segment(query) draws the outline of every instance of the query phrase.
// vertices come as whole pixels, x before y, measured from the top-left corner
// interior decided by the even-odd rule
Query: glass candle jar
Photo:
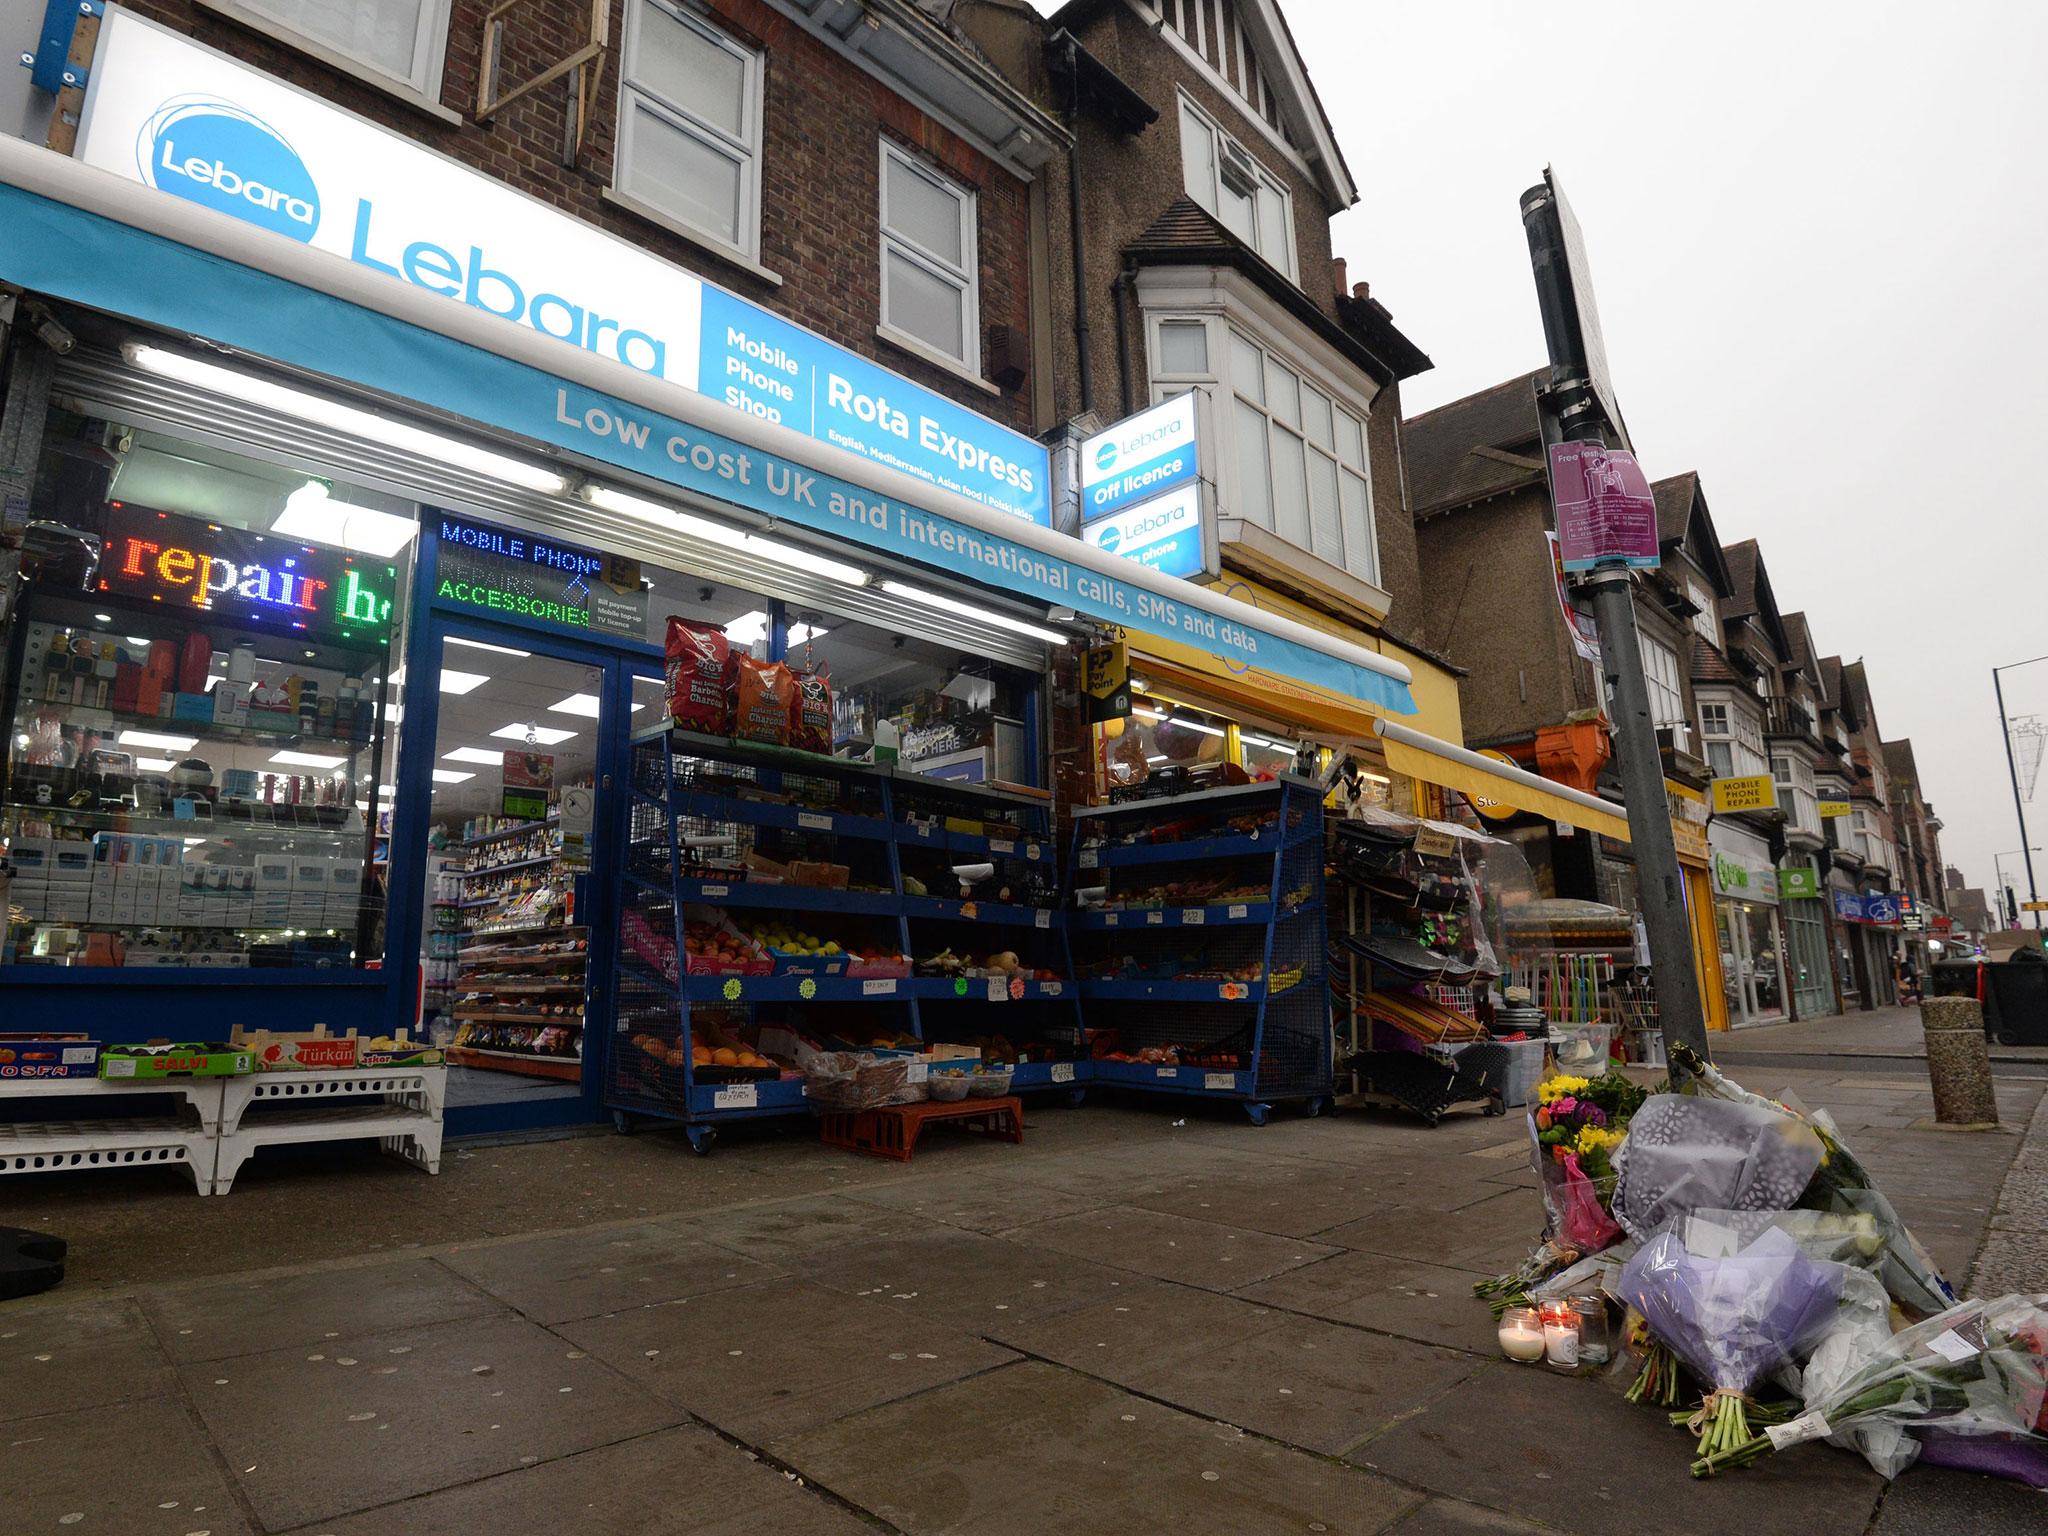
[[[1503,1352],[1508,1358],[1523,1363],[1534,1363],[1544,1357],[1546,1346],[1543,1322],[1537,1308],[1526,1307],[1510,1307],[1500,1316],[1498,1339]]]
[[[1571,1305],[1576,1317],[1579,1336],[1578,1359],[1589,1364],[1604,1364],[1611,1358],[1611,1345],[1607,1305],[1604,1298],[1596,1294],[1571,1297]]]
[[[1550,1365],[1561,1370],[1574,1370],[1578,1367],[1580,1338],[1577,1314],[1568,1302],[1545,1305],[1541,1315],[1545,1357]]]

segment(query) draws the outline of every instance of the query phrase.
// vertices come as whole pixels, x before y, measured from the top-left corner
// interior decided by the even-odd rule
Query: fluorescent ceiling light
[[[158,733],[141,730],[122,730],[118,736],[120,745],[153,748],[182,753],[191,751],[197,744],[198,738],[187,736]]]
[[[526,723],[512,723],[491,732],[492,738],[507,739],[524,745],[554,746],[575,737],[578,733],[572,730]]]
[[[96,613],[93,615],[95,622],[102,624],[108,624],[112,622],[112,615],[105,613]]]
[[[501,767],[504,759],[504,751],[475,747],[461,747],[441,754],[442,760]]]
[[[431,771],[432,780],[436,783],[451,784],[459,783],[475,778],[475,773],[436,768]]]
[[[382,558],[391,558],[407,547],[417,535],[418,525],[414,520],[379,511],[331,501],[328,487],[321,481],[308,481],[290,494],[271,531],[331,547],[336,546]]]
[[[723,626],[723,634],[732,645],[750,646],[765,638],[768,626],[768,614],[763,610],[753,610],[741,615]]]
[[[445,667],[440,671],[440,692],[458,695],[464,695],[491,680],[488,675],[474,673]]]
[[[448,644],[520,658],[529,658],[534,653],[526,650],[451,636],[445,638]]]
[[[1069,638],[1063,633],[1018,619],[1008,615],[895,581],[886,580],[881,583],[882,590],[890,594],[1044,641],[1049,644],[1065,645]]]
[[[1221,728],[1165,714],[1156,710],[1141,706],[1135,706],[1132,714],[1158,722],[1168,723],[1205,734],[1220,737],[1226,732]],[[1240,736],[1245,740],[1259,740]]]
[[[141,772],[169,772],[175,765],[172,759],[151,757],[137,757],[134,766]]]
[[[180,353],[132,342],[122,349],[130,362],[150,372],[230,396],[235,399],[435,459],[544,494],[560,495],[567,489],[563,477],[539,466],[308,391],[285,385]]]
[[[582,496],[596,507],[646,520],[709,542],[855,586],[867,586],[872,579],[868,571],[802,547],[706,519],[666,505],[600,485],[584,486]]]
[[[600,702],[594,693],[574,693],[547,707],[551,711],[591,719],[600,718]]]
[[[268,760],[273,764],[321,769],[335,769],[346,763],[346,757],[310,753],[288,750],[276,753]]]
[[[145,637],[133,636],[128,636],[123,638],[127,644],[135,646],[148,646],[152,642]]]

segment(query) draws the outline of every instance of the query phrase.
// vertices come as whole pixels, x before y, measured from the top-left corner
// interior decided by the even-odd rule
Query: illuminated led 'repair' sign
[[[239,610],[252,619],[281,621],[293,629],[359,632],[388,626],[396,575],[390,567],[365,567],[347,555],[159,511],[111,503],[98,585],[104,591],[223,612]]]

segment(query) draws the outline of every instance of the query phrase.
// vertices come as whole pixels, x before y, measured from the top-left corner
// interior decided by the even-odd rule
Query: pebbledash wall
[[[981,372],[992,326],[1007,326],[1023,343],[1032,334],[1030,185],[779,10],[757,0],[690,0],[685,9],[762,56],[758,260],[745,264],[609,197],[618,149],[620,76],[630,0],[611,0],[611,45],[593,99],[591,124],[574,168],[562,164],[568,105],[562,86],[539,89],[481,125],[473,117],[483,53],[483,19],[495,0],[451,0],[439,91],[434,102],[416,104],[278,40],[252,9],[200,0],[133,0],[123,6],[408,137],[787,316],[985,415],[1032,433],[1051,424],[1033,420],[1030,379],[1009,390],[975,383],[876,337],[881,314],[879,137],[901,144],[976,193]],[[588,34],[589,0],[528,0],[503,17],[501,90],[571,53]],[[42,0],[0,0],[0,6],[42,12]]]

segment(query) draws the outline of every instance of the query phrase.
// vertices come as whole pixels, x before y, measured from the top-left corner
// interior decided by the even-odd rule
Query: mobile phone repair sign
[[[1214,541],[1200,482],[1196,398],[1191,392],[1178,395],[1082,441],[1079,449],[1083,540],[1106,551],[1144,564],[1166,575],[1186,580],[1215,573]]]
[[[487,176],[153,23],[110,8],[92,69],[75,157],[91,166],[243,221],[711,398],[731,410],[788,427],[840,452],[879,462],[1013,516],[1050,527],[1049,457],[1042,445],[690,273]]]

